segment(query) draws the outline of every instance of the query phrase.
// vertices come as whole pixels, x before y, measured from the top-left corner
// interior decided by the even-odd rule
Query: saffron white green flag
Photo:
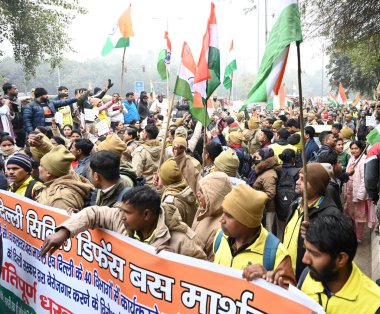
[[[211,2],[211,9],[206,31],[203,38],[202,48],[197,67],[197,71],[194,82],[194,90],[199,92],[202,96],[203,104],[205,105],[207,100],[220,84],[220,55],[218,35],[217,25],[215,11],[215,6],[213,2]]]
[[[131,14],[131,4],[128,9],[119,17],[118,21],[113,28],[109,34],[105,43],[102,50],[101,55],[105,56],[111,51],[115,48],[120,48],[129,47],[130,37],[134,36],[132,25]]]
[[[339,107],[339,105],[338,101],[335,96],[331,93],[330,92],[327,96],[328,101],[335,107]]]
[[[194,106],[194,89],[193,91],[194,83],[194,79],[197,67],[190,49],[187,43],[184,41],[181,56],[181,63],[179,67],[178,73],[174,89],[174,94],[181,96],[189,100],[190,104],[189,108],[192,115],[199,121],[203,124],[204,116],[204,108],[202,104],[199,108]]]
[[[223,83],[224,87],[228,90],[230,90],[232,86],[232,81],[233,73],[237,68],[236,58],[235,55],[234,50],[234,46],[233,39],[231,42],[228,59],[227,65],[225,70],[224,75]]]
[[[164,36],[165,42],[165,48],[162,49],[159,54],[157,65],[157,70],[162,80],[166,80],[167,78],[167,74],[169,71],[168,66],[169,68],[171,56],[171,42],[168,36],[168,32],[166,31]]]
[[[372,130],[366,137],[367,141],[372,145],[373,145],[378,142],[380,142],[380,123],[377,127]]]
[[[302,36],[300,18],[297,2],[297,0],[277,0],[278,5],[277,14],[267,42],[263,58],[261,62],[258,74],[251,89],[248,94],[247,99],[240,111],[245,109],[248,104],[258,102],[266,102],[272,92],[277,95],[280,88],[285,69],[290,44],[295,41],[302,41]]]

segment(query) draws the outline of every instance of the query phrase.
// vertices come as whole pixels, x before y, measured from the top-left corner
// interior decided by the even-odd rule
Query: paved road
[[[371,269],[372,265],[371,260],[371,245],[370,230],[366,225],[364,230],[362,243],[358,245],[356,256],[354,260],[354,261],[357,265],[367,276],[371,278]]]

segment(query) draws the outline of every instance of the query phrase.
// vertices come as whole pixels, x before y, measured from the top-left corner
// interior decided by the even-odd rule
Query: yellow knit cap
[[[263,192],[256,190],[245,184],[239,184],[233,188],[231,192],[225,196],[222,206],[225,211],[241,223],[249,228],[255,228],[260,226],[262,220],[264,208],[268,198],[267,194]]]
[[[180,136],[176,136],[173,141],[172,145],[174,146],[178,144],[179,145],[183,146],[187,148],[187,141],[184,137]]]
[[[113,152],[119,156],[121,157],[122,153],[126,150],[127,146],[115,133],[108,135],[106,139],[97,146],[98,151],[102,151],[107,150]]]
[[[249,121],[248,122],[248,127],[250,130],[259,128],[259,119],[256,117],[251,117]]]
[[[273,128],[277,130],[278,130],[282,127],[283,121],[281,120],[277,120],[273,123],[272,128]]]
[[[244,142],[244,137],[241,132],[235,131],[236,132],[231,132],[228,136],[228,140],[234,144],[241,144],[243,140]]]
[[[350,139],[354,134],[354,132],[350,127],[346,126],[342,128],[340,132],[345,139]]]
[[[41,158],[40,163],[49,173],[58,178],[63,176],[69,174],[71,167],[71,163],[75,160],[75,156],[68,151],[65,146],[59,145],[55,147]]]
[[[159,170],[159,175],[161,179],[166,186],[176,183],[182,180],[182,176],[176,162],[171,158],[170,158],[162,164]]]
[[[239,167],[239,159],[234,150],[229,149],[225,151],[224,151],[217,157],[216,158],[214,162],[215,167],[227,174],[227,175],[231,177],[235,177],[237,173],[237,171]]]

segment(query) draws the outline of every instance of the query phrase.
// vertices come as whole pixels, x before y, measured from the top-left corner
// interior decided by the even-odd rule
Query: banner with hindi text
[[[3,244],[3,261],[0,285],[0,313],[60,313],[64,314],[77,313],[142,313],[146,314],[163,313],[263,313],[322,313],[316,303],[301,293],[294,289],[288,291],[259,279],[251,283],[241,279],[241,271],[163,251],[156,255],[154,248],[119,234],[105,230],[88,230],[67,241],[62,248],[47,258],[40,259],[40,249],[45,238],[54,232],[55,227],[67,219],[67,214],[62,210],[47,207],[12,193],[1,191],[0,196],[0,232]]]

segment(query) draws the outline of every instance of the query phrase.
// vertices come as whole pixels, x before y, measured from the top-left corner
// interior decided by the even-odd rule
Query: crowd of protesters
[[[380,174],[380,144],[368,145],[366,138],[372,127],[366,125],[366,116],[372,115],[380,123],[380,104],[369,103],[359,109],[345,105],[337,109],[328,104],[305,103],[303,134],[300,128],[299,108],[235,112],[229,104],[212,97],[213,111],[207,129],[187,111],[186,102],[177,105],[180,118],[168,117],[169,104],[162,94],[155,98],[143,91],[137,99],[131,91],[123,98],[117,93],[108,93],[113,86],[111,80],[102,88],[69,90],[63,86],[58,87],[58,96],[50,97],[44,88],[36,87],[30,99],[19,100],[17,87],[11,83],[4,83],[0,111],[0,151],[1,159],[0,188],[34,200],[42,204],[66,210],[71,217],[56,229],[56,233],[46,238],[41,255],[54,253],[66,240],[89,228],[106,228],[156,247],[157,251],[166,250],[241,270],[247,280],[262,278],[286,288],[292,283],[323,306],[327,313],[380,313],[380,288],[361,271],[353,261],[358,246],[363,241],[364,228],[379,229],[376,205],[379,198]],[[109,127],[108,135],[100,135],[97,126],[104,119]],[[302,167],[302,138],[305,143],[307,182]],[[308,221],[304,221],[304,203],[308,205]],[[88,109],[95,113],[95,120],[88,115]],[[57,123],[57,112],[61,113],[61,123]]]

